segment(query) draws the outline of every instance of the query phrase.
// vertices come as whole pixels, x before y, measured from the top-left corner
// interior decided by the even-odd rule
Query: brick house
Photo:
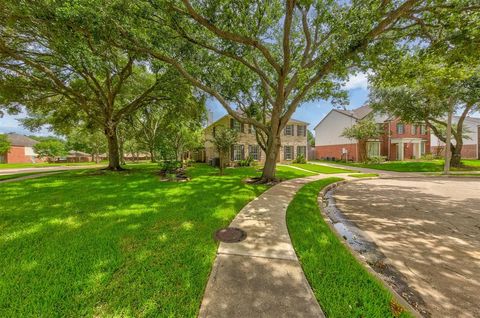
[[[39,142],[26,136],[14,133],[10,133],[6,135],[8,140],[11,144],[11,147],[8,153],[0,154],[0,163],[30,163],[43,162],[37,155],[32,147]]]
[[[213,159],[218,157],[218,153],[213,145],[212,140],[216,130],[219,127],[228,127],[238,131],[238,140],[236,144],[232,146],[229,160],[232,163],[245,159],[250,156],[256,161],[261,163],[265,161],[265,154],[257,142],[253,125],[242,124],[229,115],[227,115],[206,127],[204,131],[205,135],[205,161],[209,162]],[[291,119],[286,126],[281,137],[281,145],[278,162],[290,162],[300,155],[307,156],[307,129],[308,123],[299,120]]]
[[[463,140],[463,144],[461,154],[462,158],[469,159],[480,159],[480,118],[472,117],[466,117],[464,121],[464,129],[465,131]],[[431,139],[431,147],[432,153],[443,156],[444,152],[444,148],[445,144],[432,134]],[[459,118],[458,116],[453,116],[453,123],[458,122]],[[452,142],[455,143],[455,141],[452,137]]]
[[[357,161],[359,156],[358,141],[341,136],[345,128],[350,127],[359,121],[369,119],[373,119],[377,124],[382,132],[378,137],[367,142],[367,157],[383,156],[390,160],[395,160],[416,159],[430,152],[430,137],[429,132],[425,124],[420,123],[416,124],[409,124],[403,123],[400,119],[374,113],[372,109],[367,105],[351,110],[343,110],[333,109],[319,122],[315,128],[315,155],[317,159],[345,159]]]

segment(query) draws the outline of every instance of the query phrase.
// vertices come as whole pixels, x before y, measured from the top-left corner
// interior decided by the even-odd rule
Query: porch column
[[[398,143],[399,151],[399,160],[402,161],[404,160],[404,145],[403,141],[401,141]]]

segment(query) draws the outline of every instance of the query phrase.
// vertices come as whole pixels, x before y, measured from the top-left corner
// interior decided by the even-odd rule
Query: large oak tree
[[[295,111],[303,102],[319,99],[334,99],[341,96],[339,83],[347,78],[350,71],[367,67],[367,61],[372,61],[389,47],[383,45],[384,39],[390,43],[422,23],[426,16],[448,12],[452,10],[469,10],[467,1],[427,1],[413,0],[391,1],[380,0],[376,1],[239,1],[235,2],[182,0],[176,1],[152,0],[128,5],[127,10],[135,17],[117,22],[117,27],[135,50],[148,53],[157,60],[173,65],[192,84],[215,97],[231,116],[240,121],[255,126],[260,144],[267,154],[261,181],[274,179],[277,156],[281,145],[280,136],[283,129]]]
[[[109,169],[121,170],[117,132],[118,125],[124,117],[134,112],[146,104],[161,100],[174,98],[174,90],[178,82],[178,76],[171,77],[172,73],[161,67],[155,68],[148,65],[133,52],[112,46],[104,40],[109,37],[109,27],[101,17],[102,13],[94,2],[27,1],[20,3],[16,1],[3,1],[0,5],[0,69],[2,74],[0,79],[1,103],[9,107],[23,105],[38,119],[48,119],[55,125],[66,123],[75,123],[75,119],[86,118],[102,128],[108,141]]]

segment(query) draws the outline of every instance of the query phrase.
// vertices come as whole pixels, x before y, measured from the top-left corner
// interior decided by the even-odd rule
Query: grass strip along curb
[[[413,317],[400,306],[399,306],[392,294],[385,288],[381,282],[364,268],[332,231],[321,215],[317,201],[318,193],[327,185],[343,180],[340,178],[326,178],[307,184],[298,191],[287,210],[287,225],[292,242],[305,274],[315,295],[327,317]]]

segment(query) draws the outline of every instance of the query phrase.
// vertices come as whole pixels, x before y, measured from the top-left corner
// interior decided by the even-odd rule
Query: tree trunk
[[[155,163],[156,161],[154,152],[154,148],[153,147],[149,147],[150,159],[152,163]]]
[[[451,151],[450,166],[453,167],[460,167],[461,165],[461,156],[462,144],[458,144],[454,146],[456,147],[451,146]]]
[[[110,170],[116,171],[125,170],[121,166],[120,162],[119,145],[117,135],[117,126],[114,124],[109,124],[105,129],[105,134],[107,138],[108,145],[109,163],[107,169]]]
[[[452,99],[450,102],[450,108],[448,113],[447,126],[446,132],[445,149],[445,159],[444,170],[444,174],[449,174],[450,170],[450,160],[454,157],[450,157],[451,151],[452,153],[451,142],[451,131],[452,125],[453,109],[454,105]]]
[[[367,144],[366,140],[359,140],[358,143],[359,161],[363,163],[367,161],[367,150],[366,148]]]
[[[265,162],[261,177],[260,182],[265,183],[276,181],[275,177],[277,160],[280,152],[280,148],[281,144],[280,139],[280,133],[278,133],[276,137],[268,138],[267,142]]]

